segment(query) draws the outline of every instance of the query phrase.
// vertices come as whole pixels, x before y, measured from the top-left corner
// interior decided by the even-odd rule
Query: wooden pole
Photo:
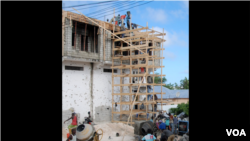
[[[161,68],[161,85],[162,83],[162,66]],[[162,100],[162,84],[161,86],[161,102]],[[163,30],[163,34],[162,39],[164,39],[164,27]],[[161,62],[161,67],[162,65],[163,60],[161,59],[160,58]],[[161,44],[162,47],[161,48],[163,49],[163,43],[162,41]],[[161,104],[161,110],[163,111],[162,105],[162,101]],[[162,50],[161,49],[162,55],[163,58],[163,50]]]

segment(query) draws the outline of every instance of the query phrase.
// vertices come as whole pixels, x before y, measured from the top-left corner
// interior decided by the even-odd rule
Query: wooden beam
[[[162,94],[167,94],[165,93],[161,93],[157,92],[159,93],[155,92],[153,93],[139,93],[136,95],[149,95]],[[135,95],[137,93],[114,93],[111,95]]]
[[[133,67],[131,68],[135,68],[146,67],[148,65],[142,64],[140,65],[124,65],[120,66],[122,65],[118,66],[114,66],[110,68],[124,68],[122,69]],[[153,66],[151,65],[147,67],[152,68],[154,67],[155,68],[162,68],[160,67],[164,68],[166,66]]]
[[[130,84],[115,84],[112,86],[139,86],[137,85],[145,86],[150,85],[157,86],[161,86],[166,84],[161,84],[147,83],[132,83]]]
[[[137,50],[139,50],[136,48],[140,48],[141,50],[147,48],[145,47],[152,48],[157,48],[157,46],[150,46],[150,47],[146,45],[145,46],[139,45],[136,45],[140,47],[131,46],[133,47],[121,47],[113,49],[115,50],[127,50],[132,49],[132,51]]]
[[[134,55],[132,56],[119,56],[111,58],[113,59],[122,59],[120,58],[125,59],[126,58],[127,59],[131,58],[129,57],[134,58],[144,58],[147,56],[143,55]],[[156,55],[152,56],[148,56],[149,58],[158,57]]]
[[[127,30],[119,32],[114,33],[117,35],[131,32],[136,31],[147,29],[149,28],[147,27],[143,27],[145,28],[140,28],[132,30]]]
[[[166,50],[164,48],[161,48],[157,49],[152,50],[155,51]]]
[[[147,34],[143,35],[139,35],[125,38],[121,38],[124,40],[133,39],[134,38],[147,37],[149,35]],[[121,41],[121,39],[115,39],[114,41],[116,42],[117,41]]]
[[[123,74],[119,75],[113,75],[113,77],[140,77],[144,76],[144,74]],[[146,75],[147,76],[151,76],[158,77],[162,75],[147,74]],[[167,75],[163,75],[161,76],[165,76]]]

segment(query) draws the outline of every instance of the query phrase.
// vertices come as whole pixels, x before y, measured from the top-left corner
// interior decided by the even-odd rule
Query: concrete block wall
[[[112,43],[110,37],[111,39],[111,34],[109,32],[105,31],[106,38],[105,39],[105,61],[112,61],[112,44],[111,46]]]
[[[163,57],[161,55],[161,51],[154,51],[154,55],[155,55],[159,57]],[[155,66],[160,66],[161,64],[160,63],[160,59],[156,59],[158,60],[155,60],[154,64],[155,62]],[[161,44],[155,43],[155,45],[153,45],[158,47],[156,48],[161,48]]]
[[[70,55],[72,48],[72,42],[71,44],[72,36],[72,27],[70,25],[70,20],[66,18],[65,21],[65,25],[64,29],[65,27],[64,31],[65,29],[64,34],[64,42],[65,40],[64,47],[64,55],[67,56],[71,56],[71,53]]]
[[[98,47],[99,53],[100,61],[103,62],[103,29],[99,27],[98,41]]]
[[[92,37],[88,37],[88,48],[88,52],[84,51],[81,51],[80,43],[81,37],[81,35],[86,35],[88,36],[88,31],[87,29],[85,34],[85,28],[77,28],[76,33],[76,51],[72,45],[72,33],[75,33],[75,29],[70,26],[70,20],[66,18],[65,20],[65,24],[64,43],[64,55],[66,56],[79,58],[94,59],[100,59],[99,53],[97,53],[91,52],[90,47],[94,48],[93,44],[94,40]],[[73,23],[71,20],[71,24]],[[86,46],[85,47],[86,49]]]
[[[93,113],[95,121],[99,122],[104,121],[109,121],[111,120],[112,102],[112,73],[106,72],[103,71],[104,68],[109,69],[110,69],[110,66],[109,65],[99,66],[98,64],[94,64],[93,75]],[[120,83],[120,79],[119,77],[115,77],[114,79],[114,83],[116,84]],[[120,88],[119,87],[115,87],[114,89],[114,93],[118,93],[120,92]],[[117,70],[117,73],[113,73],[116,74],[120,74],[120,70]],[[115,101],[118,100],[117,97],[114,96]]]

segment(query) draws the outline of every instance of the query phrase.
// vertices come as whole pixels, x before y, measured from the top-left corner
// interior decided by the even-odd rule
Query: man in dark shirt
[[[158,103],[157,101],[155,105],[154,103],[154,112],[158,111],[157,110],[157,103]],[[157,96],[155,94],[154,96],[154,100],[156,101],[157,100]],[[156,117],[156,114],[154,114],[154,117]]]
[[[174,123],[173,130],[174,132],[172,133],[176,134],[176,130],[178,122],[178,120],[176,116],[177,115],[174,115],[173,122]]]
[[[125,24],[124,22],[122,26],[121,24],[121,31],[125,31],[125,26],[124,28]],[[122,38],[124,38],[124,35],[126,34],[122,34]]]

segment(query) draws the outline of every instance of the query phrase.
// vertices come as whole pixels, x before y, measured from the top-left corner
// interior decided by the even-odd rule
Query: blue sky
[[[163,74],[165,74],[167,79],[167,83],[175,83],[180,84],[180,80],[186,77],[189,78],[189,8],[188,1],[154,1],[147,4],[143,4],[150,1],[122,1],[120,2],[103,3],[98,6],[94,5],[90,5],[85,7],[74,7],[78,10],[87,16],[99,19],[100,20],[104,20],[104,15],[106,15],[105,18],[111,19],[113,12],[113,8],[106,8],[109,7],[117,7],[115,11],[126,9],[128,9],[120,12],[115,12],[115,15],[122,15],[126,14],[126,11],[130,11],[132,16],[132,23],[136,23],[142,26],[146,26],[147,21],[149,26],[152,30],[152,27],[159,32],[163,32],[163,27],[166,34],[164,45],[165,51],[164,49],[163,56],[166,58],[162,61],[165,68],[163,68]],[[102,1],[63,1],[63,7],[71,6],[83,4],[87,4],[94,3]],[[93,11],[94,12],[99,10],[101,12],[90,15]],[[65,11],[72,10],[72,8],[66,8]],[[162,72],[159,68],[156,72]],[[142,6],[135,6],[140,5]]]

